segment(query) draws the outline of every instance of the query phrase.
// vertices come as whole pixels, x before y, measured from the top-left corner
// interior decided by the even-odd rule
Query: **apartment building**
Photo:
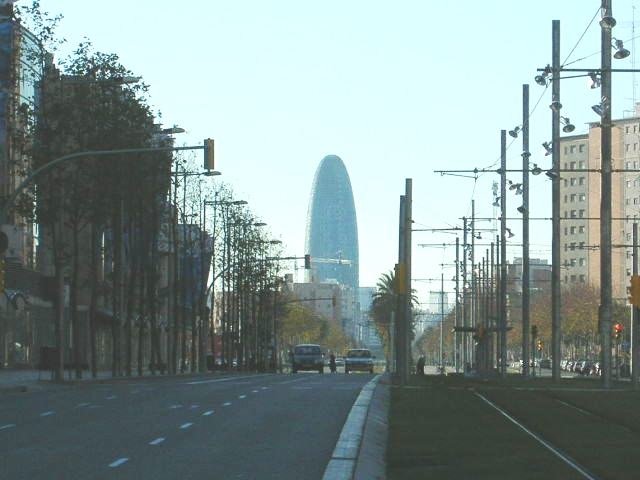
[[[600,284],[600,234],[601,158],[600,127],[597,122],[589,125],[588,134],[563,137],[560,141],[561,186],[561,279],[564,285],[583,283],[599,288]],[[632,117],[613,120],[612,133],[612,238],[612,291],[614,300],[627,300],[626,290],[632,270],[631,251],[633,222],[638,221],[640,214],[640,104],[637,104]]]

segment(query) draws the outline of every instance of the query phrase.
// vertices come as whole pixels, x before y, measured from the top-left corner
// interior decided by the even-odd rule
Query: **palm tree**
[[[381,275],[376,285],[377,291],[374,293],[371,311],[373,319],[383,343],[387,363],[389,363],[390,353],[391,325],[391,319],[393,314],[396,310],[398,297],[395,286],[395,272],[391,271]],[[418,305],[418,299],[413,288],[411,294],[411,306]],[[410,340],[414,339],[414,320],[412,315],[410,330]]]

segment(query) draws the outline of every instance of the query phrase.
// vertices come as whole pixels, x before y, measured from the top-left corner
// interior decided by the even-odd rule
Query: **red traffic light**
[[[624,328],[622,324],[621,323],[617,323],[614,325],[614,329],[616,333],[620,333],[622,332]]]

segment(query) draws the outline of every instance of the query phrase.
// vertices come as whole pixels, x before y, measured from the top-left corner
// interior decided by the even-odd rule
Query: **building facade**
[[[306,234],[306,253],[311,254],[311,269],[306,280],[312,282],[323,282],[330,279],[349,286],[356,292],[359,285],[358,254],[358,238],[356,212],[349,176],[342,160],[337,155],[327,155],[321,162],[315,174],[308,211]]]

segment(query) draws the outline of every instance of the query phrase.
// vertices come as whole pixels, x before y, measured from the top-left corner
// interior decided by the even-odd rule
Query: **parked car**
[[[318,371],[318,373],[324,373],[324,355],[320,346],[316,344],[300,344],[295,346],[293,352],[292,373],[296,373],[300,370],[311,370]]]
[[[345,373],[349,373],[352,371],[365,371],[373,374],[374,368],[373,357],[369,349],[350,349],[345,356]]]

